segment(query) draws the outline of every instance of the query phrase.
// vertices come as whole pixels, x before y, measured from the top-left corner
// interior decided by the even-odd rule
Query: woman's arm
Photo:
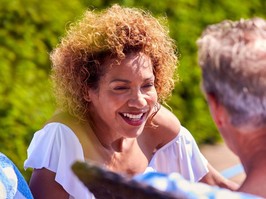
[[[163,145],[170,140],[174,138],[173,137],[177,136],[179,131],[181,127],[181,125],[177,117],[170,111],[166,108],[162,106],[161,107],[156,116],[154,118],[155,122],[158,126],[157,132],[158,131],[162,132],[161,140],[164,140]],[[214,168],[208,162],[207,166],[209,171],[200,181],[210,185],[215,185],[232,190],[236,190],[239,186],[238,184],[232,181],[225,178]],[[168,139],[163,139],[163,137],[167,138]]]
[[[227,179],[224,177],[214,168],[208,162],[208,166],[209,172],[199,181],[205,183],[206,183],[210,185],[216,185],[220,187],[226,188],[234,191],[238,189],[240,185],[232,181]]]
[[[34,198],[35,199],[48,199],[46,198],[53,199],[69,199],[69,195],[60,184],[55,181],[55,173],[47,169],[43,168],[41,169],[34,169],[33,173],[31,177],[30,183],[29,185]]]

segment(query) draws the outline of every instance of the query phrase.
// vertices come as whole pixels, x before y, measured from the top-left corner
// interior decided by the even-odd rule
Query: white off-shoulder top
[[[81,144],[73,131],[67,126],[61,123],[54,122],[48,124],[42,129],[36,132],[27,151],[28,157],[24,163],[24,168],[34,168],[36,169],[45,168],[56,173],[55,179],[69,194],[71,199],[94,199],[94,197],[72,171],[70,166],[77,160],[83,161],[85,160]],[[200,152],[198,147],[194,139],[190,133],[186,128],[181,127],[179,134],[171,141],[156,152],[152,158],[145,172],[152,171],[156,171],[165,173],[178,172],[185,178],[193,182],[197,182],[208,173],[207,165],[207,161]]]

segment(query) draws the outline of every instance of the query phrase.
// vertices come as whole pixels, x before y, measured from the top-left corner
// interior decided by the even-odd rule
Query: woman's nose
[[[147,100],[146,102],[145,96],[141,91],[137,91],[137,92],[132,93],[129,100],[128,101],[128,106],[131,107],[138,108],[142,108],[147,105]]]

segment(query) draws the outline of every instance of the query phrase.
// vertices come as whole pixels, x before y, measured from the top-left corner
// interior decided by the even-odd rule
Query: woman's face
[[[126,137],[130,138],[137,137],[143,130],[149,116],[150,116],[157,101],[157,93],[154,84],[155,78],[151,61],[149,57],[142,53],[134,53],[126,55],[128,56],[118,64],[114,59],[107,59],[103,66],[103,67],[107,67],[107,72],[100,80],[98,90],[89,90],[89,97],[91,101],[91,116],[93,120],[96,131],[101,131],[105,133],[111,134],[117,137]]]

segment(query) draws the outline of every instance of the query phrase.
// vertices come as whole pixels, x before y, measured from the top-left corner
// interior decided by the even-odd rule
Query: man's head
[[[224,107],[227,111],[232,125],[240,127],[246,126],[255,127],[265,125],[266,119],[266,21],[260,18],[254,18],[247,20],[232,21],[226,20],[220,23],[208,26],[197,41],[199,50],[198,55],[199,64],[202,70],[202,83],[203,89],[207,96],[211,96],[216,102]]]

